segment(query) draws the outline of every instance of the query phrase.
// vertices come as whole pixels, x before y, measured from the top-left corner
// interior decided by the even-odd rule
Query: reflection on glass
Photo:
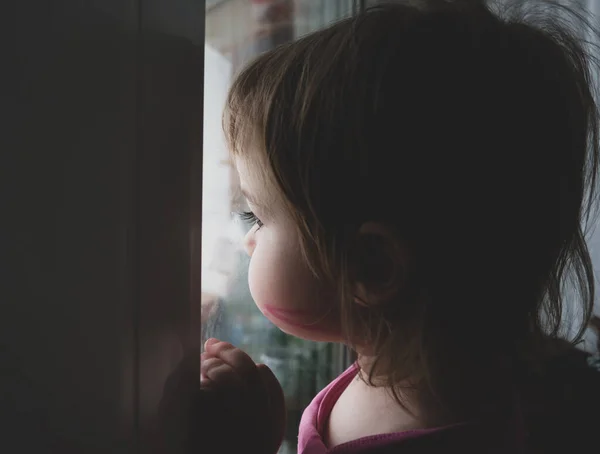
[[[288,427],[281,453],[292,453],[296,451],[298,428],[301,413],[313,396],[344,368],[344,359],[341,347],[305,341],[286,335],[273,325],[261,314],[252,301],[247,284],[247,273],[249,260],[241,246],[241,240],[249,227],[232,214],[243,202],[239,194],[237,177],[230,164],[221,126],[221,115],[228,88],[234,75],[255,55],[322,27],[351,13],[353,9],[353,0],[207,0],[206,21],[204,127],[203,223],[202,228],[202,297],[203,341],[208,337],[216,337],[229,342],[244,350],[256,361],[268,365],[278,378],[284,390],[288,412]]]

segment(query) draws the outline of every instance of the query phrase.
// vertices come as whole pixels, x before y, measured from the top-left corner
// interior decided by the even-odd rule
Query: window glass
[[[240,204],[237,177],[230,165],[221,125],[221,116],[228,88],[234,75],[253,57],[276,46],[323,27],[352,13],[354,6],[352,0],[213,0],[206,3],[205,85],[204,126],[202,257],[202,342],[208,337],[215,337],[230,342],[246,351],[255,361],[267,364],[279,379],[284,390],[288,412],[288,426],[281,453],[295,453],[301,413],[317,392],[342,371],[347,363],[342,347],[305,341],[286,335],[267,320],[254,305],[247,285],[247,272],[249,260],[242,248],[242,239],[249,226],[238,220],[232,212],[239,209]]]

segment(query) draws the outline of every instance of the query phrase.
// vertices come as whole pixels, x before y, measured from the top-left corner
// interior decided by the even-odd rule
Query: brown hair
[[[518,363],[538,356],[547,336],[560,337],[563,324],[565,288],[581,303],[583,324],[573,341],[578,341],[590,316],[594,297],[594,278],[582,224],[588,219],[595,196],[599,132],[589,51],[570,30],[575,23],[593,31],[582,14],[545,1],[525,9],[520,2],[499,14],[477,1],[421,1],[412,6],[397,4],[378,6],[259,56],[234,81],[225,109],[224,127],[233,155],[246,155],[249,142],[256,146],[297,223],[307,262],[318,277],[339,284],[346,337],[351,346],[366,338],[373,345],[378,362],[375,370],[389,382],[401,402],[398,384],[411,377],[418,391],[452,419],[473,416],[481,396],[493,394],[492,382],[502,367],[512,371]],[[408,247],[410,257],[402,296],[386,304],[361,308],[352,297],[354,243],[359,227],[368,220],[391,226]]]

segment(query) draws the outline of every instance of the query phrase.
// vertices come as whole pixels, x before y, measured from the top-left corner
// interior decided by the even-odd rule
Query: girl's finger
[[[205,345],[206,353],[214,357],[218,357],[235,369],[238,374],[251,381],[258,381],[258,373],[254,361],[243,351],[226,342],[218,342]]]
[[[208,358],[203,361],[201,365],[201,379],[204,384],[209,384],[220,387],[225,387],[240,388],[244,387],[244,383],[233,368],[219,358]]]
[[[212,345],[216,343],[221,342],[217,339],[213,338],[208,338],[210,339],[207,339],[204,345],[205,350],[208,345]]]

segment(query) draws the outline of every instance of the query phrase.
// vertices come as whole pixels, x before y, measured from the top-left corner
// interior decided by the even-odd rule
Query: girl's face
[[[338,312],[333,289],[329,289],[316,279],[303,260],[297,230],[282,201],[267,189],[267,179],[256,170],[257,164],[248,162],[248,158],[237,158],[236,165],[242,189],[253,216],[254,225],[244,239],[244,247],[251,258],[249,269],[249,285],[252,296],[258,307],[265,316],[283,331],[294,336],[316,341],[341,342],[341,331]]]

